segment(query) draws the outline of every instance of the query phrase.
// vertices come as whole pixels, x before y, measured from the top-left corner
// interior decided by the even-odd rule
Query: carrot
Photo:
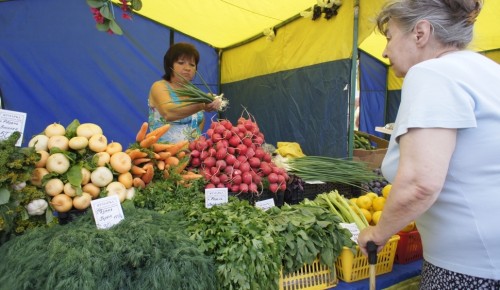
[[[174,156],[171,156],[165,159],[166,164],[167,164],[173,167],[176,166],[178,166],[179,162],[179,159],[178,158]]]
[[[143,158],[147,157],[148,154],[145,152],[143,152],[138,149],[133,149],[128,152],[128,154],[132,160],[138,159],[139,158]]]
[[[156,143],[154,144],[153,145],[153,151],[157,153],[164,151],[170,147],[174,146],[172,144],[164,143]]]
[[[162,136],[169,130],[171,125],[169,124],[165,124],[152,131],[146,135],[146,139],[147,138],[154,135],[157,136],[158,139]]]
[[[148,167],[145,174],[143,174],[141,178],[144,182],[146,184],[150,183],[152,180],[154,176],[154,168],[152,167]]]
[[[182,162],[175,168],[175,172],[177,173],[181,173],[187,166],[189,162],[189,158],[188,160],[186,160]]]
[[[139,165],[150,161],[152,160],[149,158],[138,158],[136,159],[135,159],[131,162],[135,165]]]
[[[133,165],[130,172],[134,175],[136,176],[141,175],[147,172],[146,171],[146,170],[138,166],[134,165]]]
[[[187,180],[195,180],[203,177],[203,175],[194,173],[189,171],[187,172],[189,173],[183,174],[181,175],[182,179]]]
[[[186,156],[186,151],[179,151],[176,156],[177,158],[181,159]]]
[[[152,146],[157,140],[155,135],[150,135],[152,136],[147,137],[139,143],[142,148],[148,148]]]
[[[164,171],[163,169],[163,176],[166,180],[167,179],[170,177],[170,173],[167,167]]]
[[[166,151],[172,153],[170,154],[175,155],[186,146],[190,143],[189,142],[188,140],[184,140],[173,144],[175,146],[169,147],[171,148],[166,149]]]
[[[160,160],[164,160],[166,159],[172,155],[170,152],[160,152],[158,153],[159,157],[160,158],[156,158]]]
[[[157,168],[160,170],[164,170],[165,168],[165,162],[164,160],[161,160],[157,161]]]
[[[136,136],[136,141],[139,142],[140,142],[145,139],[147,133],[148,127],[148,122],[143,122],[143,123],[140,128]]]
[[[145,188],[146,185],[142,179],[138,177],[135,177],[133,180],[133,187],[138,188]]]

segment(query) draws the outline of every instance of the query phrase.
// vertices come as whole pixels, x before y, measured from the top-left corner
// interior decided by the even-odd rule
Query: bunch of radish
[[[201,136],[190,143],[189,148],[191,152],[190,167],[198,169],[208,182],[205,188],[220,188],[227,187],[230,192],[259,194],[264,189],[268,189],[274,193],[285,190],[288,178],[287,172],[282,168],[276,166],[272,161],[271,154],[263,149],[264,137],[253,117],[249,114],[248,118],[240,117],[234,126],[229,120],[223,119],[212,123],[206,134]]]

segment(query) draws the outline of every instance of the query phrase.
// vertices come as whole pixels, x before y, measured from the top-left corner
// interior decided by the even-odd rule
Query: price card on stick
[[[355,242],[357,245],[357,239],[360,232],[359,228],[358,227],[355,223],[340,223],[339,225],[344,228],[350,231],[352,235],[351,238],[351,240]]]
[[[13,132],[18,131],[21,133],[21,137],[18,140],[15,145],[19,147],[22,143],[25,124],[27,115],[23,112],[12,111],[8,110],[0,109],[0,140],[4,140],[8,138]]]
[[[275,206],[274,199],[272,198],[264,200],[261,201],[258,201],[255,203],[255,207],[259,208],[265,211],[266,211],[271,208]]]
[[[124,216],[120,201],[117,195],[113,195],[106,197],[97,199],[91,201],[91,206],[93,213],[94,218],[98,229],[107,229],[117,224],[124,219]]]
[[[205,189],[205,204],[206,208],[210,208],[215,205],[222,204],[224,204],[228,202],[228,188],[207,188],[209,189]]]

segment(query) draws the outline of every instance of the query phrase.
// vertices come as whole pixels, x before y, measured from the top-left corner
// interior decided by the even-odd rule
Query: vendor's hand
[[[375,226],[368,226],[359,233],[358,238],[358,245],[363,254],[367,256],[368,254],[367,248],[366,248],[368,241],[372,241],[378,246],[377,249],[377,253],[381,251],[389,239],[390,237],[386,239],[382,238],[380,238],[378,234],[377,229]]]
[[[212,102],[205,105],[205,111],[209,112],[221,110],[220,109],[222,103],[220,99],[217,99]]]

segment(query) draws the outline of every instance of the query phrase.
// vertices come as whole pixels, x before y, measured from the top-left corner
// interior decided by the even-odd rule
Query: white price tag
[[[210,208],[215,205],[222,204],[224,204],[228,202],[228,188],[208,188],[210,189],[205,189],[205,204],[206,208]]]
[[[351,240],[353,240],[357,245],[358,234],[359,236],[360,231],[358,227],[355,223],[340,223],[339,225],[344,228],[350,231],[352,235]]]
[[[265,211],[266,211],[271,208],[275,206],[274,199],[272,198],[264,200],[261,201],[258,201],[255,203],[255,207],[259,208]]]
[[[117,195],[113,195],[111,196],[105,197],[94,200],[91,201],[91,206],[93,213],[94,218],[98,229],[107,229],[118,223],[125,218],[124,216],[120,201]]]
[[[24,130],[27,114],[23,112],[20,112],[0,109],[0,140],[4,140],[8,138],[13,132],[18,131],[21,133],[21,137],[17,141],[15,145],[19,147],[22,143],[23,140]]]

